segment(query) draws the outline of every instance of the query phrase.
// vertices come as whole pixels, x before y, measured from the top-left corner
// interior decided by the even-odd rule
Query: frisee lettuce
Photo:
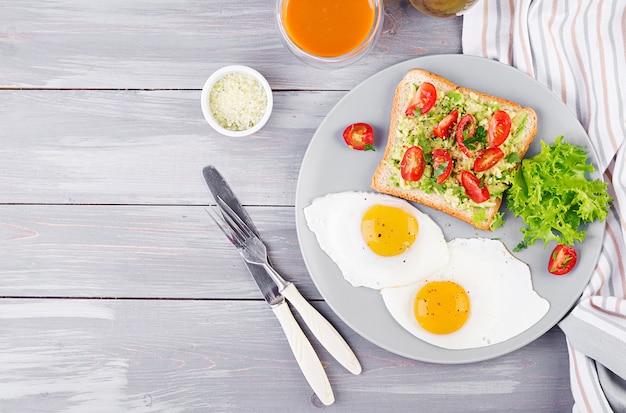
[[[514,177],[510,188],[507,193],[508,208],[517,216],[521,216],[526,226],[520,229],[523,234],[523,239],[514,250],[518,251],[531,245],[540,239],[544,240],[544,249],[549,242],[555,240],[558,244],[573,245],[575,241],[582,242],[587,234],[583,225],[598,220],[605,220],[611,200],[607,190],[607,184],[600,180],[587,179],[587,174],[596,170],[587,160],[587,154],[583,148],[564,141],[561,135],[550,146],[542,141],[540,153],[530,158],[523,160]]]

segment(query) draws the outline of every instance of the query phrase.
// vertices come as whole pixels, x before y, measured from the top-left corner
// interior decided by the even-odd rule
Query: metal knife
[[[286,335],[292,351],[306,379],[319,398],[326,406],[334,403],[334,395],[326,374],[318,357],[303,331],[297,323],[277,285],[270,275],[262,266],[246,263],[248,269],[280,323],[282,328]],[[215,167],[209,165],[203,169],[203,176],[213,196],[222,200],[256,233],[258,233],[251,219],[234,194],[225,180]],[[296,291],[297,295],[310,307],[315,311]],[[327,324],[328,322],[318,314]],[[294,301],[299,302],[298,297]]]
[[[343,338],[337,331],[299,292],[294,284],[285,280],[271,267],[269,271],[259,266],[252,264],[247,264],[250,271],[257,282],[268,283],[267,287],[270,291],[270,299],[279,300],[285,298],[296,308],[313,334],[332,356],[350,372],[357,375],[362,371],[361,365],[353,352]],[[203,171],[204,177],[214,197],[218,197],[223,201],[258,235],[257,231],[251,219],[236,197],[223,177],[213,166],[206,166]],[[275,285],[270,288],[267,277],[268,273]],[[278,286],[278,294],[274,288]]]
[[[206,183],[214,198],[221,198],[248,226],[258,237],[258,232],[247,212],[243,208],[226,181],[216,168],[212,166],[206,166],[203,170],[203,175]],[[271,305],[279,304],[283,302],[284,298],[280,293],[278,287],[264,269],[260,266],[246,263],[249,271],[261,290],[266,301]]]

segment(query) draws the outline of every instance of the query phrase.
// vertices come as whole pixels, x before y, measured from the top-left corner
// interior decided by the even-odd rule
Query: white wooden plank
[[[255,136],[244,138],[229,138],[212,131],[200,111],[200,91],[12,91],[0,91],[0,106],[4,107],[0,120],[0,168],[3,178],[0,182],[0,203],[125,204],[206,204],[208,192],[201,175],[202,167],[210,163],[218,166],[245,203],[265,205],[293,205],[300,162],[311,138],[324,117],[346,92],[279,92],[275,94],[275,109],[267,125]]]
[[[266,75],[275,89],[351,89],[363,79],[392,64],[423,54],[460,53],[460,18],[436,19],[422,15],[403,0],[385,0],[386,14],[384,30],[376,47],[369,56],[348,69],[325,71],[308,66],[291,56],[282,43],[274,17],[275,1],[252,0],[242,4],[228,0],[132,1],[117,0],[104,2],[63,0],[50,0],[43,3],[37,0],[1,1],[0,6],[0,87],[145,89],[149,88],[200,89],[211,72],[224,65],[238,63],[252,65]]]
[[[0,268],[0,296],[19,297],[118,297],[223,298],[258,299],[262,297],[237,252],[210,219],[203,207],[136,206],[0,205],[0,243],[2,247],[2,264]],[[249,207],[248,209],[267,245],[275,267],[288,279],[296,283],[306,298],[317,299],[321,298],[305,268],[296,237],[293,207],[259,208]]]
[[[0,411],[15,412],[208,412],[235,412],[248,411],[269,412],[318,411],[322,406],[306,385],[272,313],[263,302],[235,302],[138,300],[1,300],[0,305],[0,330],[6,332],[0,342]],[[490,361],[460,366],[434,365],[398,357],[369,343],[346,327],[322,304],[316,304],[356,350],[364,370],[360,376],[353,376],[334,361],[316,342],[312,341],[325,366],[336,395],[336,404],[330,408],[339,411],[392,411],[397,412],[428,411],[500,411],[503,405],[507,411],[559,412],[572,410],[567,375],[567,358],[563,334],[556,328],[528,347]]]

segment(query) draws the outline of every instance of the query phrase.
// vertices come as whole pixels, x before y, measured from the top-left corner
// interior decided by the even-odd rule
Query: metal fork
[[[239,251],[244,260],[250,263],[262,266],[278,286],[280,292],[298,311],[313,334],[318,340],[339,363],[352,373],[358,375],[362,370],[360,363],[346,342],[336,330],[300,293],[292,282],[287,281],[269,264],[266,246],[249,226],[230,208],[228,204],[216,196],[217,205],[222,213],[220,214],[213,210],[209,214],[224,234]]]
[[[291,283],[285,280],[269,263],[266,246],[244,221],[231,209],[229,205],[220,198],[216,196],[216,201],[222,213],[222,221],[216,213],[210,214],[213,219],[230,241],[239,251],[245,261],[249,263],[262,266],[268,273],[278,287],[281,294]]]

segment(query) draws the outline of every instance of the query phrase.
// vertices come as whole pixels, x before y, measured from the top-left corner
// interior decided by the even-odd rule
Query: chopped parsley
[[[467,149],[471,150],[475,150],[481,147],[486,146],[487,142],[487,132],[483,126],[477,126],[474,136],[468,137],[467,138],[468,130],[463,131],[464,137],[463,143]]]

